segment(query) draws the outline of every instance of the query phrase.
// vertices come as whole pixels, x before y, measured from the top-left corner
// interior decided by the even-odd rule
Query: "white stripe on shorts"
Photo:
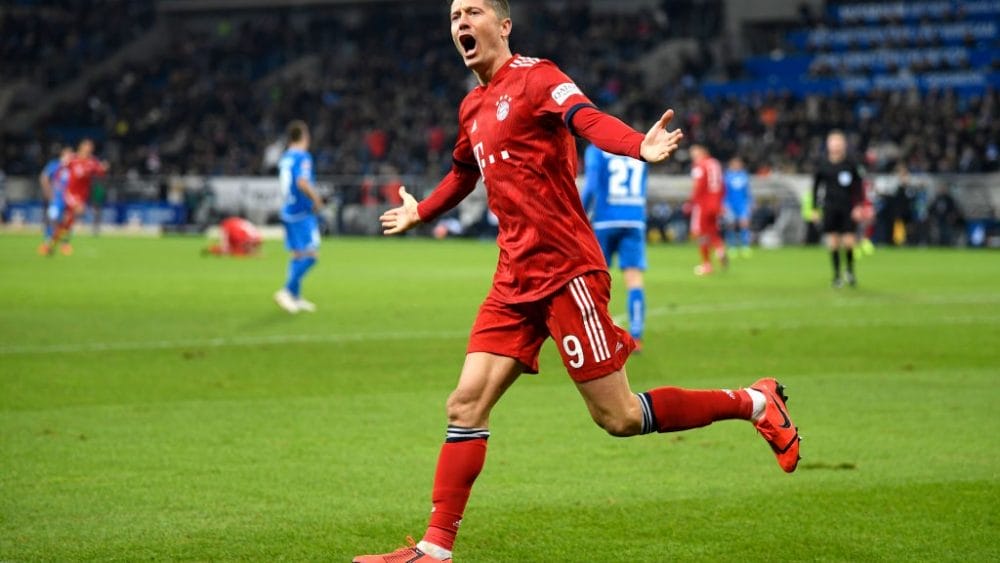
[[[597,308],[588,287],[582,278],[578,278],[574,281],[578,282],[580,288],[583,296],[589,304],[589,312],[593,323],[597,330],[599,338],[598,344],[602,349],[605,360],[611,357],[604,329],[597,312]]]
[[[586,313],[586,308],[578,293],[574,284],[571,281],[569,285],[570,291],[582,314],[583,325],[587,333],[588,341],[590,342],[595,362],[600,362],[601,360],[598,349],[595,344],[596,341],[595,336]]]
[[[584,326],[593,351],[595,361],[599,362],[610,358],[603,328],[596,313],[596,308],[586,285],[580,277],[570,281],[569,286],[574,299],[581,311]]]

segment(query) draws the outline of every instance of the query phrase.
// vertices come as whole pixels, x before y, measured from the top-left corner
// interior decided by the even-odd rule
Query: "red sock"
[[[745,390],[730,391],[726,390],[692,390],[673,387],[662,387],[646,392],[650,400],[658,432],[673,432],[705,426],[715,421],[730,419],[750,419],[753,407],[753,401]]]
[[[442,447],[439,457],[435,476],[432,499],[433,507],[428,527],[423,540],[449,550],[452,549],[472,487],[484,464],[488,440],[484,437],[459,441],[446,442]],[[448,429],[450,437],[454,427]]]
[[[700,244],[700,251],[702,259],[702,263],[706,264],[710,262],[709,245],[707,241]]]
[[[64,216],[62,221],[58,225],[54,231],[53,240],[52,238],[53,244],[58,243],[65,234],[69,232],[75,219],[75,213],[71,208],[67,208],[64,212]]]

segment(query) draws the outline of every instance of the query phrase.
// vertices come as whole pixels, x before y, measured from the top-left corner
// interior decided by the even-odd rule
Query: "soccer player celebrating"
[[[692,145],[690,151],[692,158],[692,168],[693,190],[691,198],[691,232],[699,241],[699,248],[702,261],[695,269],[695,274],[701,276],[707,275],[713,272],[710,250],[714,250],[715,255],[724,269],[729,264],[725,245],[719,230],[719,221],[725,191],[721,166],[718,160],[712,157],[707,148],[701,145]]]
[[[727,170],[724,175],[725,207],[726,212],[733,222],[733,245],[742,257],[749,257],[751,252],[750,245],[751,240],[750,225],[750,215],[753,202],[750,183],[750,177],[741,158],[735,157],[729,161]]]
[[[44,234],[44,240],[38,249],[38,253],[42,255],[52,255],[55,248],[54,236],[57,225],[62,221],[64,212],[66,207],[65,192],[70,176],[68,165],[73,157],[73,147],[66,146],[61,149],[59,157],[48,162],[40,175],[39,179],[46,202]],[[68,243],[63,245],[64,253],[71,251]]]
[[[76,217],[82,215],[90,198],[90,194],[93,178],[97,176],[103,176],[107,173],[109,165],[106,161],[99,161],[94,155],[94,142],[88,138],[84,138],[78,145],[76,153],[66,165],[69,171],[69,176],[65,191],[65,208],[62,215],[62,219],[56,228],[52,238],[52,245],[64,241],[61,250],[63,254],[68,255],[72,253],[72,247],[66,238],[70,235]]]
[[[665,160],[677,147],[682,133],[665,130],[674,113],[668,110],[644,136],[600,110],[550,61],[511,54],[509,43],[512,24],[507,0],[452,0],[451,33],[455,47],[480,84],[467,95],[459,108],[459,133],[453,153],[453,167],[431,195],[419,203],[401,187],[403,205],[386,211],[380,218],[386,235],[401,233],[450,209],[473,190],[479,176],[484,177],[490,209],[499,217],[499,260],[492,287],[474,322],[457,387],[447,401],[448,427],[435,472],[430,522],[421,542],[388,554],[355,557],[355,563],[451,561],[453,546],[473,484],[485,463],[491,409],[522,373],[538,373],[539,348],[551,336],[594,421],[612,436],[679,431],[733,418],[752,420],[787,472],[796,469],[799,437],[786,412],[782,387],[772,378],[759,379],[751,388],[734,391],[662,387],[634,395],[630,389],[624,366],[634,344],[632,337],[613,323],[608,312],[610,276],[593,231],[589,226],[575,182],[576,157],[574,132],[606,151],[653,163]]]
[[[591,223],[608,267],[612,266],[616,253],[628,292],[628,313],[630,333],[636,344],[635,353],[641,351],[645,308],[645,294],[643,284],[643,272],[646,268],[646,218],[647,164],[642,161],[603,151],[595,145],[589,145],[585,153],[586,179],[582,195],[585,210],[592,210]]]
[[[288,147],[279,162],[279,179],[281,188],[285,196],[285,202],[281,214],[286,234],[286,248],[292,253],[285,285],[275,293],[274,298],[278,305],[287,312],[295,314],[301,311],[314,312],[317,306],[301,297],[301,281],[317,261],[317,254],[320,243],[320,237],[316,212],[323,206],[315,187],[311,155],[308,151],[310,140],[308,127],[304,122],[297,120],[290,123],[287,130]]]
[[[821,162],[815,174],[812,195],[815,208],[821,210],[823,232],[826,234],[828,247],[830,251],[833,269],[833,287],[838,288],[843,286],[845,282],[853,287],[857,284],[854,269],[854,250],[857,225],[854,217],[859,215],[855,208],[862,206],[864,199],[862,184],[862,177],[859,165],[847,156],[847,144],[845,136],[841,131],[835,130],[829,133],[826,140],[827,150],[826,160]],[[846,274],[841,277],[841,249],[843,249],[846,262]],[[813,222],[820,220],[820,214],[814,214]]]

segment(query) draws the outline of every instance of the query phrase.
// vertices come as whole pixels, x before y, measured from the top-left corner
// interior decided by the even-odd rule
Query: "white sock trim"
[[[751,417],[752,422],[757,422],[764,414],[766,407],[766,396],[761,392],[751,388],[746,388],[745,390],[751,398],[753,406]]]
[[[452,559],[452,551],[446,549],[435,544],[422,540],[415,546],[426,554],[437,559],[443,560]]]

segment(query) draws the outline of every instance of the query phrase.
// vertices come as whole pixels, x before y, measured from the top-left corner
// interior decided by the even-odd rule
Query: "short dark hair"
[[[291,143],[299,142],[304,136],[308,134],[308,126],[303,120],[295,120],[288,124],[287,131],[288,141]]]
[[[510,8],[508,0],[485,0],[487,4],[489,4],[497,15],[501,20],[510,18]],[[452,0],[448,0],[449,6],[452,2]]]
[[[510,8],[508,0],[487,0],[491,5],[498,16],[501,20],[505,19],[510,18]]]

